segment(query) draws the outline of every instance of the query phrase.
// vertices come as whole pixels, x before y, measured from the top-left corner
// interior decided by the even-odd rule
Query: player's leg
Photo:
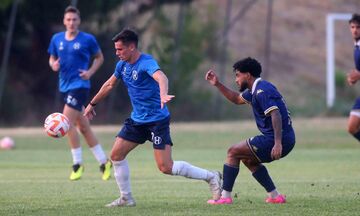
[[[350,114],[348,121],[348,132],[352,135],[359,141],[360,141],[360,111],[356,112],[357,111],[352,111]]]
[[[154,154],[155,159],[159,170],[165,174],[174,175],[178,175],[183,176],[187,178],[204,180],[208,182],[214,198],[219,198],[221,187],[221,176],[219,172],[213,172],[194,166],[187,162],[183,161],[172,161],[171,150],[172,142],[170,134],[170,130],[169,126],[170,122],[170,118],[166,118],[148,126],[148,130],[149,128],[150,132],[148,139],[153,142]]]
[[[221,187],[221,174],[218,172],[213,172],[190,164],[190,163],[183,161],[173,161],[171,155],[171,145],[166,144],[164,149],[154,149],[154,156],[158,167],[161,172],[165,174],[172,175],[176,175],[181,176],[192,179],[204,180],[209,183],[210,189],[212,193],[213,199],[218,199],[220,195]]]
[[[95,135],[90,126],[90,123],[88,119],[82,115],[79,115],[78,119],[77,120],[77,125],[80,131],[84,137],[93,154],[100,165],[100,170],[102,173],[102,178],[103,180],[107,180],[110,178],[111,174],[111,170],[112,164],[108,159],[101,145]]]
[[[113,164],[114,170],[114,176],[120,192],[121,197],[106,205],[107,207],[126,206],[134,206],[136,205],[135,201],[132,196],[131,192],[130,175],[129,167],[128,163],[126,159],[127,154],[132,150],[139,144],[126,140],[121,137],[116,137],[115,142],[111,151],[111,159]]]
[[[360,141],[360,97],[358,98],[357,98],[354,105],[353,106],[349,116],[348,123],[348,132],[352,135],[359,141]]]
[[[73,165],[72,169],[73,169],[70,175],[70,180],[76,180],[80,179],[82,175],[84,170],[82,156],[82,149],[80,145],[80,138],[78,132],[76,128],[76,122],[81,113],[77,110],[73,108],[66,104],[65,105],[63,110],[63,114],[68,117],[70,124],[70,128],[67,134],[68,139],[70,148],[71,148],[71,152],[73,160]]]
[[[239,169],[240,161],[244,159],[253,159],[255,158],[248,146],[245,140],[239,143],[234,145],[233,145],[228,149],[227,154],[226,162],[223,167],[223,183],[221,195],[221,198],[217,200],[209,200],[208,203],[211,204],[230,204],[232,203],[232,199],[231,194],[236,178],[239,172]]]

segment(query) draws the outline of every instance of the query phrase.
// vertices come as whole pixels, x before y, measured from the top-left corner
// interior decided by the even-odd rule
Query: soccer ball
[[[45,131],[47,134],[48,135],[55,138],[59,138],[65,136],[68,131],[70,127],[70,123],[67,117],[61,113],[51,113],[45,120],[44,125]]]
[[[9,150],[14,148],[15,147],[15,143],[13,139],[10,137],[7,136],[3,138],[0,141],[0,148],[5,150]]]

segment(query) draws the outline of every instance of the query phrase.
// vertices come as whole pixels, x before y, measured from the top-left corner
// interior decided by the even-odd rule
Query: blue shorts
[[[358,97],[355,102],[352,108],[352,110],[360,111],[360,97]]]
[[[83,110],[83,106],[84,106],[89,97],[90,90],[87,88],[80,88],[78,89],[72,89],[66,92],[61,92],[62,96],[63,102],[70,107],[75,109],[81,112]]]
[[[266,136],[262,135],[258,135],[247,140],[247,143],[250,149],[254,155],[258,160],[261,163],[266,163],[274,161],[271,157],[271,152],[274,145],[274,141],[273,137]],[[290,132],[284,135],[283,134],[282,143],[282,154],[281,158],[286,156],[293,148],[295,144],[295,136],[294,132]]]
[[[153,142],[153,149],[165,149],[165,145],[173,145],[170,135],[170,117],[166,117],[166,118],[158,121],[147,123],[139,123],[134,121],[130,118],[126,119],[123,127],[117,136],[129,141],[141,144],[145,143],[146,140]]]

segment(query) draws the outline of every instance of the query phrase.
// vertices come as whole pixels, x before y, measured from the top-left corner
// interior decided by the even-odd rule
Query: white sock
[[[97,160],[100,164],[105,164],[107,161],[107,157],[103,150],[101,145],[99,144],[96,145],[91,148],[90,148],[93,154]]]
[[[222,190],[221,195],[222,198],[229,198],[230,197],[231,199],[231,192],[225,191],[227,190]]]
[[[274,191],[268,192],[268,196],[272,198],[276,198],[279,194],[279,193],[276,189],[272,190]]]
[[[213,173],[205,169],[200,168],[192,165],[187,162],[183,161],[174,161],[172,169],[172,174],[174,175],[178,175],[183,176],[187,178],[195,179],[199,179],[207,181],[209,181],[214,175]]]
[[[82,149],[80,146],[79,148],[71,149],[71,152],[73,160],[73,164],[82,164]]]
[[[116,180],[121,196],[129,196],[130,192],[131,194],[130,175],[128,163],[126,159],[125,159],[121,161],[112,161],[114,169],[114,176]]]

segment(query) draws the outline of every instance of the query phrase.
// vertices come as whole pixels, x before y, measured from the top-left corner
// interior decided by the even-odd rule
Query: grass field
[[[85,172],[81,181],[71,182],[67,178],[70,173],[71,159],[65,139],[54,139],[46,137],[40,128],[24,129],[0,129],[0,136],[10,135],[16,140],[16,150],[0,151],[0,215],[150,215],[360,215],[360,145],[346,131],[346,119],[295,119],[294,124],[297,135],[297,146],[286,158],[267,165],[269,171],[280,192],[287,195],[288,203],[281,205],[264,204],[265,192],[255,181],[248,170],[242,166],[234,188],[234,204],[226,206],[209,206],[206,202],[210,195],[207,184],[204,182],[163,175],[157,169],[153,159],[152,148],[149,142],[133,151],[128,158],[130,166],[133,193],[138,205],[133,208],[104,208],[105,204],[118,197],[118,191],[115,180],[102,181],[97,163],[88,148],[83,148],[85,168]],[[172,137],[174,142],[173,155],[174,160],[185,160],[195,165],[213,170],[222,170],[227,148],[232,144],[258,133],[253,122],[249,121],[248,122],[172,124]],[[108,153],[118,127],[94,127]]]

